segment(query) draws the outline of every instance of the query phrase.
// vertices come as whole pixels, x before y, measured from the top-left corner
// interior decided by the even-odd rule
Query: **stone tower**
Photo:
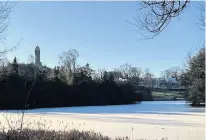
[[[36,66],[40,66],[40,48],[37,46],[35,49],[35,62]]]

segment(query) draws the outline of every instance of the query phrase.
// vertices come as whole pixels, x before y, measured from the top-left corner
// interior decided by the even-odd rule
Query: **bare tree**
[[[9,70],[8,66],[9,62],[8,59],[4,58],[5,59],[1,59],[0,64],[0,77],[3,77],[8,75]]]
[[[73,74],[75,73],[76,67],[77,57],[78,59],[79,55],[77,51],[78,50],[72,49],[71,49],[67,51],[62,53],[59,57],[60,63],[65,69],[66,75],[67,75],[67,79],[69,84],[71,83],[73,78]]]
[[[176,80],[179,80],[182,70],[178,67],[174,67],[167,69],[162,72],[162,77],[165,78],[176,78]]]
[[[106,70],[107,69],[102,68],[98,68],[96,72],[94,74],[94,79],[101,81],[103,77],[103,75]]]
[[[170,69],[171,75],[172,78],[176,78],[177,81],[178,79],[179,81],[180,77],[182,70],[178,67],[173,67]]]
[[[115,68],[115,72],[120,74],[121,78],[128,80],[128,82],[129,82],[135,85],[139,85],[140,79],[141,73],[142,75],[142,71],[141,69],[137,67],[133,67],[133,66],[126,63],[126,64],[120,66],[120,68],[116,69]]]
[[[201,2],[203,3],[198,3],[196,7],[199,11],[200,13],[200,15],[198,17],[199,21],[198,24],[200,29],[204,31],[205,31],[205,2]]]
[[[123,64],[125,65],[121,65],[120,68],[116,69],[117,73],[118,71],[121,72],[122,78],[128,79],[131,78],[136,77],[140,77],[140,76],[142,73],[141,69],[137,67],[132,67],[134,66],[127,64]]]
[[[4,40],[5,38],[5,34],[4,34],[8,27],[8,18],[11,12],[11,10],[12,6],[10,2],[6,1],[7,2],[1,1],[0,4],[0,41]]]
[[[138,9],[138,16],[133,18],[134,20],[134,22],[128,22],[137,27],[138,27],[139,30],[143,32],[140,33],[146,38],[149,39],[153,38],[165,29],[166,26],[170,23],[172,19],[180,15],[180,14],[186,7],[189,3],[189,0],[182,1],[178,0],[179,1],[169,0],[163,0],[159,1],[142,1],[138,3],[140,7]]]
[[[161,72],[161,77],[165,79],[168,78],[169,78],[169,71],[167,70],[165,70]]]
[[[154,76],[150,71],[148,68],[146,69],[145,70],[145,71],[143,75],[144,85],[146,85],[148,87],[152,87],[153,86],[153,82],[152,79]]]
[[[78,50],[72,49],[69,50],[64,52],[60,55],[59,60],[60,58],[60,63],[64,65],[70,72],[70,73],[75,72],[77,57],[78,59],[79,55],[77,51]]]
[[[1,1],[0,4],[0,41],[1,43],[5,41],[6,37],[5,31],[6,32],[8,28],[8,19],[12,9],[16,4],[17,3],[6,1]],[[14,47],[9,48],[11,49],[2,48],[4,49],[0,48],[0,59],[8,52],[13,50],[16,46]]]
[[[7,66],[9,62],[7,58],[4,58],[4,60],[3,58],[1,62],[0,60],[0,68],[5,67]]]
[[[129,78],[130,70],[132,66],[128,64],[125,64],[120,66],[119,70],[121,73],[123,77],[123,78],[128,79]]]
[[[34,64],[34,56],[33,55],[29,55],[28,57],[28,61],[30,64]]]
[[[113,71],[120,72],[122,77],[120,78],[128,79],[128,73],[131,66],[132,65],[126,64],[122,65],[121,64],[120,68],[113,69],[115,70]]]
[[[139,79],[140,75],[141,77],[142,71],[140,68],[136,67],[131,67],[129,76],[132,77],[138,77]]]

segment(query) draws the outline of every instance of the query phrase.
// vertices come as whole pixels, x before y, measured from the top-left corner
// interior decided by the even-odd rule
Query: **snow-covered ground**
[[[26,111],[24,118],[24,127],[36,128],[42,123],[44,129],[67,130],[75,128],[81,130],[93,130],[112,137],[123,136],[128,136],[132,139],[138,138],[151,139],[160,139],[166,136],[170,140],[205,140],[205,115],[204,108],[192,108],[183,101],[158,101],[156,102],[144,102],[140,104],[132,105],[108,106],[84,107],[77,107],[55,108],[35,109]],[[20,126],[14,122],[20,122],[21,116],[22,115],[21,111],[14,111],[0,111],[0,118],[1,126],[8,128],[8,123],[6,117],[12,122],[14,127]]]
[[[104,135],[107,135],[113,138],[120,136],[128,136],[132,139],[142,138],[152,140],[156,139],[160,140],[161,138],[166,137],[170,140],[205,140],[205,116],[201,113],[193,113],[193,115],[185,115],[151,114],[98,114],[86,114],[76,113],[58,114],[54,113],[52,114],[30,113],[26,113],[24,117],[24,127],[28,127],[34,129],[39,127],[44,129],[65,130],[75,129],[82,130],[93,130],[96,132],[100,132]],[[22,114],[18,113],[0,113],[0,119],[1,125],[8,129],[8,123],[6,120],[7,117],[10,120],[12,127],[18,127],[21,125],[15,122],[20,122]]]

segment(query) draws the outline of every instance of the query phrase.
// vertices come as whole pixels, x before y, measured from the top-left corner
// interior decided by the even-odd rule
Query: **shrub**
[[[113,139],[107,136],[103,136],[101,133],[97,133],[93,131],[80,131],[73,129],[75,130],[65,131],[55,131],[53,130],[49,131],[38,129],[39,130],[23,129],[22,131],[14,130],[10,130],[6,132],[5,131],[1,132],[0,133],[0,140],[111,140]],[[117,140],[130,140],[130,138],[128,137],[118,137],[114,139]],[[163,138],[160,140],[168,140],[167,138]],[[138,140],[142,140],[144,139],[140,139]]]
[[[100,133],[96,133],[92,131],[83,131],[81,132],[77,130],[72,130],[67,132],[63,131],[49,131],[38,129],[40,130],[23,129],[22,131],[14,130],[10,130],[6,132],[0,132],[0,139],[3,140],[110,140],[110,138],[106,136],[101,135]]]

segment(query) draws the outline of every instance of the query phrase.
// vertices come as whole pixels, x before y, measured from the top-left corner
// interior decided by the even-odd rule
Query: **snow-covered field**
[[[38,126],[46,129],[65,130],[73,129],[73,128],[81,130],[93,130],[112,137],[123,136],[128,136],[133,139],[137,138],[152,139],[160,139],[166,136],[170,140],[205,140],[205,117],[204,108],[192,108],[190,107],[182,101],[177,101],[175,102],[143,102],[142,104],[132,105],[110,106],[84,107],[60,108],[53,108],[37,109],[26,111],[24,119],[24,127],[37,128]],[[11,121],[15,127],[18,127],[19,125],[13,122],[19,121],[21,117],[21,113],[16,111],[0,111],[0,116],[1,126],[8,127],[6,119],[7,117]],[[40,123],[45,124],[40,126]]]

